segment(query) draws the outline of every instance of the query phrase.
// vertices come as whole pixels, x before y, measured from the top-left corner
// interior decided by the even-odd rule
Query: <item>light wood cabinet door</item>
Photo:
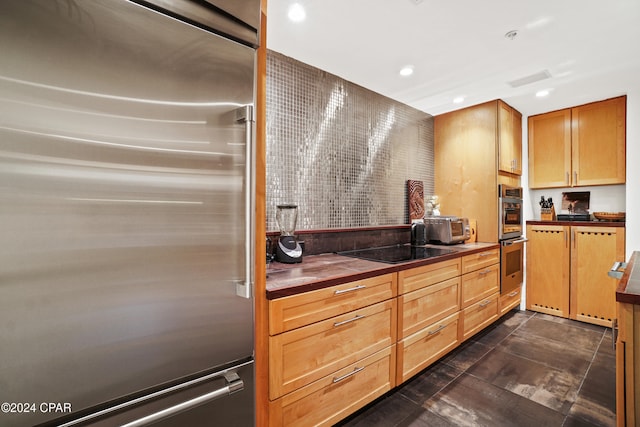
[[[500,287],[500,264],[494,264],[463,275],[461,279],[462,288],[461,295],[461,308],[465,308],[485,298],[494,293],[499,291]]]
[[[496,292],[485,299],[484,299],[466,308],[462,312],[462,323],[461,342],[469,338],[492,323],[498,318],[499,308],[499,293]]]
[[[626,173],[626,96],[606,100],[529,117],[528,121],[529,151],[529,184],[531,188],[545,188],[621,184],[625,183]]]
[[[271,402],[269,413],[271,427],[285,427],[330,426],[349,415],[390,390],[395,386],[395,366],[396,350],[395,345],[378,352],[323,378]]]
[[[610,327],[615,316],[615,290],[617,283],[616,279],[609,277],[607,273],[615,261],[625,261],[625,227],[597,227],[575,226],[570,228],[572,233],[571,262],[570,318],[577,320]]]
[[[521,285],[515,289],[510,292],[500,296],[499,305],[499,312],[500,316],[505,314],[512,309],[520,305],[521,301]]]
[[[572,165],[573,169],[572,184],[578,186],[617,184],[625,183],[626,173],[625,164],[626,150],[626,97],[620,97],[572,108],[571,112],[572,122]]]
[[[640,305],[624,303],[617,303],[618,336],[616,342],[616,408],[617,426],[621,427],[630,426],[636,426],[640,424]]]
[[[404,270],[398,272],[398,293],[403,294],[417,290],[454,277],[460,276],[461,272],[461,258],[454,259],[440,262],[410,269]]]
[[[548,113],[528,117],[528,142],[529,164],[529,187],[534,188],[546,188],[571,186],[571,109],[565,109]]]
[[[457,312],[460,310],[460,277],[456,277],[406,294],[398,296],[398,308],[399,312],[398,327],[398,340],[410,335],[445,317]]]
[[[522,174],[522,114],[499,99],[498,104],[498,124],[499,156],[498,167],[500,171],[520,175]]]
[[[285,297],[269,301],[269,334],[274,335],[322,320],[395,297],[397,293],[397,274],[391,273],[365,279]]]
[[[269,393],[272,400],[328,375],[380,350],[395,344],[397,328],[397,299],[389,300],[274,336],[269,336]]]
[[[500,262],[500,251],[498,247],[494,249],[490,249],[480,252],[462,257],[462,274],[467,273],[484,268],[491,265],[496,264]]]
[[[452,215],[477,219],[477,242],[498,242],[498,204],[490,201],[497,201],[497,176],[498,172],[497,159],[497,100],[436,116],[434,120],[435,193],[440,197],[441,212]]]
[[[459,311],[409,336],[398,342],[397,347],[397,372],[396,383],[399,384],[407,380],[428,366],[453,349],[458,345],[459,323]]]
[[[557,225],[527,225],[526,235],[529,240],[526,245],[526,254],[527,258],[526,269],[526,309],[567,318],[569,317],[570,265],[570,227]]]

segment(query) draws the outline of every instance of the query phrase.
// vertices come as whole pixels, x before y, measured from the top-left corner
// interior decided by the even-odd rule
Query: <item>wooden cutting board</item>
[[[465,243],[473,243],[477,241],[477,220],[475,219],[469,219],[470,233],[470,238],[467,240],[465,240]]]

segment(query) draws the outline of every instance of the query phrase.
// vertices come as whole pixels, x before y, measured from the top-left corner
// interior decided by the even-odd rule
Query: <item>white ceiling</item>
[[[287,19],[288,6],[295,0],[267,0],[267,48],[286,55],[433,115],[500,98],[527,116],[625,94],[632,88],[640,88],[640,0],[311,0],[297,0],[306,7],[307,15],[305,22],[293,23]],[[551,74],[550,78],[514,88],[507,83],[545,70]],[[413,64],[415,71],[411,77],[399,77],[400,67]],[[535,93],[541,89],[551,89],[547,98],[536,98]],[[510,30],[517,30],[518,34],[512,41],[504,36]],[[466,97],[462,104],[453,104],[452,100],[460,95]]]

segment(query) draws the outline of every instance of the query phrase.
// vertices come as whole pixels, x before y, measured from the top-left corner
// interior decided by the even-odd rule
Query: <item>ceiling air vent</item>
[[[548,70],[543,70],[543,71],[518,79],[508,82],[508,84],[514,88],[522,86],[529,84],[546,79],[552,77]]]

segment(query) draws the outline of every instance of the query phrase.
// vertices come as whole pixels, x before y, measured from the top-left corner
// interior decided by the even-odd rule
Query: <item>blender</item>
[[[297,205],[289,204],[277,205],[276,220],[278,224],[281,234],[278,239],[278,243],[276,249],[276,258],[279,262],[286,263],[298,263],[302,262],[302,249],[300,245],[295,239],[294,234],[297,218]]]

